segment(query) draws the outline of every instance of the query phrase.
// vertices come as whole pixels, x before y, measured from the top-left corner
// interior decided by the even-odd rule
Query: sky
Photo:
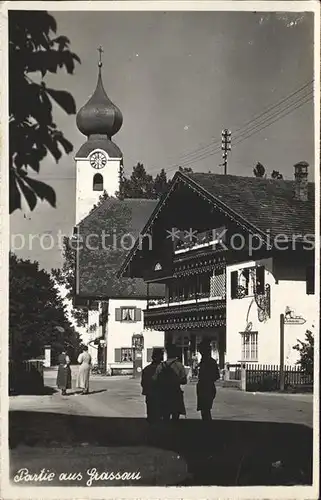
[[[314,159],[313,101],[305,102],[305,98],[312,87],[304,86],[313,80],[313,14],[306,14],[295,27],[276,16],[249,12],[89,12],[53,12],[58,28],[57,33],[69,36],[72,51],[80,57],[82,64],[77,64],[74,75],[69,75],[64,71],[45,77],[46,84],[53,88],[66,90],[72,93],[78,109],[86,102],[95,89],[97,78],[98,46],[103,45],[103,79],[106,92],[113,102],[121,109],[124,121],[121,129],[113,139],[124,154],[125,176],[137,162],[142,162],[149,173],[156,175],[163,167],[170,178],[175,173],[178,165],[192,167],[194,171],[222,173],[220,144],[222,128],[229,128],[232,133],[232,151],[229,157],[228,174],[252,177],[255,164],[260,160],[269,174],[273,169],[281,171],[286,179],[293,179],[293,165],[303,159],[310,164],[310,177],[313,181]],[[57,233],[70,235],[75,222],[75,204],[76,196],[74,155],[86,139],[77,129],[75,115],[65,115],[59,108],[55,108],[55,122],[74,146],[73,153],[62,158],[57,165],[50,155],[42,163],[38,179],[47,182],[55,189],[57,197],[57,209],[41,201],[33,212],[17,211],[10,217],[12,246],[20,257],[39,261],[41,267],[49,270],[62,265],[62,255],[58,243]],[[271,110],[273,116],[268,122],[266,114],[262,116],[253,129],[245,128],[251,120],[298,90],[302,89],[289,100]],[[53,247],[46,250],[40,246],[39,236],[48,234],[49,240],[43,239],[43,246]]]

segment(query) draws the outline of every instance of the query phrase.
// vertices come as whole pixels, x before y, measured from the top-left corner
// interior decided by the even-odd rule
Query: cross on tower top
[[[99,54],[99,61],[98,66],[101,67],[102,65],[102,53],[104,52],[102,46],[99,46],[97,50],[98,50]]]

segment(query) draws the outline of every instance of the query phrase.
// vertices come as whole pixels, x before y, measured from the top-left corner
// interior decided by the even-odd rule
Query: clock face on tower
[[[100,152],[98,151],[91,154],[90,159],[90,163],[93,168],[97,169],[101,169],[106,165],[107,161],[106,155],[102,152]]]

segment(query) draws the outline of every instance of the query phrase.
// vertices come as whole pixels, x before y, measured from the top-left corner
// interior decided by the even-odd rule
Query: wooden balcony
[[[204,297],[197,300],[188,300],[177,302],[171,302],[155,305],[155,307],[150,307],[144,311],[144,327],[164,331],[174,329],[189,329],[221,326],[225,326],[226,308],[226,302],[225,298],[213,297]]]

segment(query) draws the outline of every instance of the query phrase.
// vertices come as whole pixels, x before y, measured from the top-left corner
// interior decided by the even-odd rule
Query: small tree
[[[257,163],[254,169],[253,168],[253,172],[255,176],[255,177],[259,178],[263,178],[265,175],[265,167],[259,162],[257,162]]]
[[[273,170],[271,174],[271,177],[272,179],[281,180],[283,179],[283,176],[279,171]]]
[[[154,191],[157,197],[159,197],[165,192],[166,192],[169,182],[167,179],[166,173],[164,169],[162,169],[160,173],[156,175],[154,182]]]
[[[124,178],[122,182],[122,187],[121,191],[122,197],[127,198],[136,198],[151,199],[156,198],[154,191],[154,180],[152,176],[146,172],[144,165],[142,163],[138,162],[136,166],[133,167],[132,173],[130,178]]]
[[[307,330],[305,336],[305,342],[298,339],[298,343],[292,348],[299,352],[300,357],[297,362],[305,373],[313,375],[314,355],[314,336],[312,330]]]
[[[179,172],[186,174],[190,174],[193,173],[193,169],[190,167],[183,167],[179,166]]]

